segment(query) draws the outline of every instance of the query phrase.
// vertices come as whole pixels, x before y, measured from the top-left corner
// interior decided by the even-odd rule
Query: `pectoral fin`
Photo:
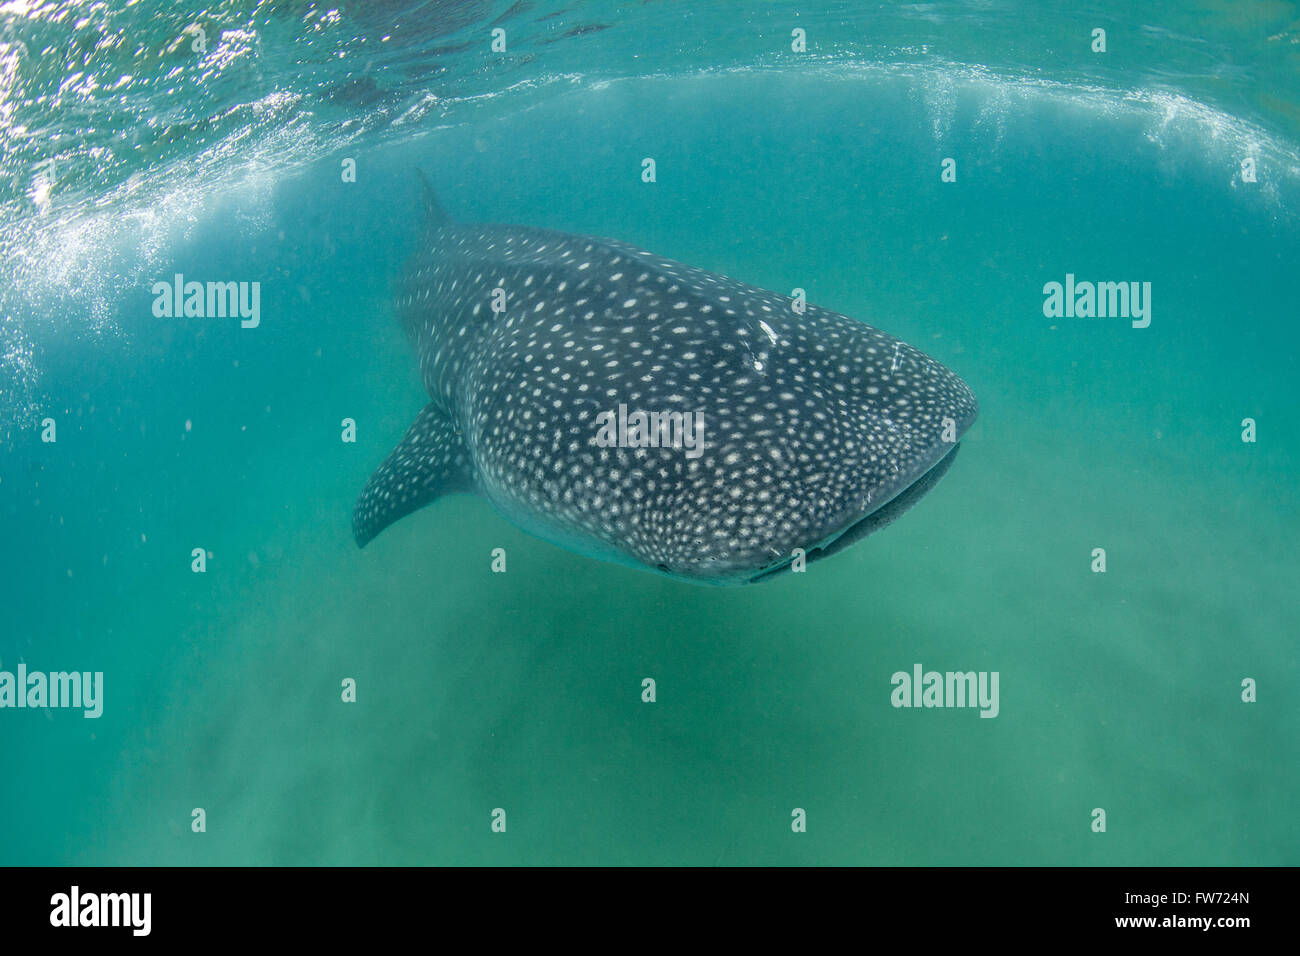
[[[363,547],[389,525],[446,494],[473,491],[475,486],[473,465],[468,451],[454,424],[443,411],[430,404],[422,410],[399,443],[369,479],[354,507],[352,522],[353,535],[358,547]]]

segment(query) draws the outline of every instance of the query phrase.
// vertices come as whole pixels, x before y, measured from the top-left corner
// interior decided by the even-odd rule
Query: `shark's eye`
[[[660,563],[656,565],[657,569],[663,572],[670,572],[671,569],[666,564]]]

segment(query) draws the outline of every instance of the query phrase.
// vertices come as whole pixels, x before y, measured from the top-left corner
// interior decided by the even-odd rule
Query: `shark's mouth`
[[[809,563],[832,555],[879,530],[901,517],[934,487],[950,467],[960,447],[959,441],[934,465],[883,506],[873,511],[847,527],[833,539],[817,547],[808,549],[806,559]],[[749,578],[749,583],[758,583],[790,570],[792,559],[785,559],[782,563],[769,568]]]

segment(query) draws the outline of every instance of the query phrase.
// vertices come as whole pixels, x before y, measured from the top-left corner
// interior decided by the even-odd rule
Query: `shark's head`
[[[772,401],[741,402],[742,414],[726,416],[710,436],[690,493],[673,500],[677,545],[630,557],[672,577],[703,584],[734,585],[765,581],[835,553],[892,523],[934,488],[953,463],[962,437],[978,417],[978,401],[964,381],[949,369],[915,349],[872,329],[869,334],[891,341],[888,349],[870,345],[856,360],[836,366],[818,397],[788,380]],[[871,383],[857,390],[835,379],[835,373]],[[762,389],[763,399],[774,397],[770,389]]]

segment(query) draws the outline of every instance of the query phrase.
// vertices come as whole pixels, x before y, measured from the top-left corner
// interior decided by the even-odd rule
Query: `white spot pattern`
[[[853,319],[810,305],[802,315],[792,312],[789,298],[664,258],[626,244],[524,227],[445,225],[412,264],[397,303],[433,403],[463,442],[476,490],[527,529],[591,554],[649,566],[677,576],[713,583],[742,583],[789,559],[792,548],[822,545],[891,499],[931,469],[953,446],[941,440],[945,417],[954,420],[958,437],[977,417],[976,397],[958,376],[911,346]],[[676,448],[597,448],[596,416],[623,403],[630,409],[691,411],[703,416],[707,443],[703,456],[692,460]],[[507,292],[504,313],[479,308],[498,286]]]

